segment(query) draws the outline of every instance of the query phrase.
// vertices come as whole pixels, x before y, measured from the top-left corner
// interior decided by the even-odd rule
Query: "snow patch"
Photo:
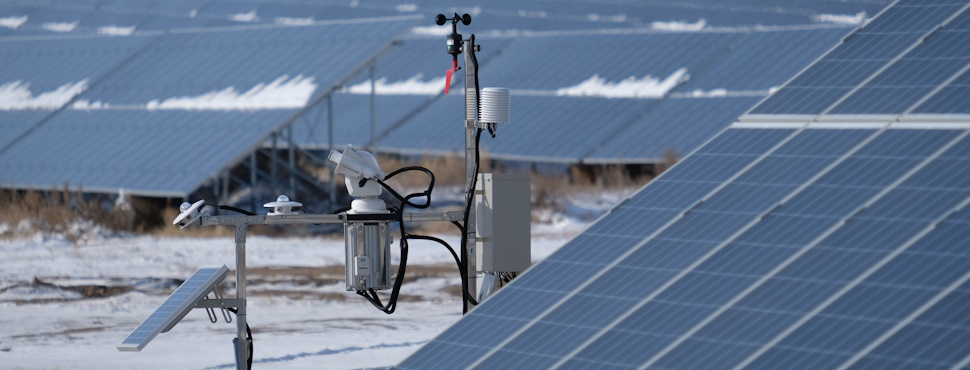
[[[97,29],[97,33],[106,35],[127,36],[132,34],[136,31],[136,26],[130,26],[128,27],[112,25],[110,26],[100,27]]]
[[[418,8],[419,7],[415,4],[409,3],[404,3],[406,4],[401,4],[396,6],[395,9],[399,12],[415,12]]]
[[[246,91],[241,93],[231,86],[219,91],[215,91],[196,96],[176,97],[169,98],[162,101],[154,100],[148,102],[146,106],[147,110],[164,109],[207,110],[247,110],[300,108],[306,105],[317,86],[314,82],[314,77],[306,77],[299,75],[291,79],[287,74],[267,84],[261,83]]]
[[[586,19],[590,21],[597,22],[609,22],[616,23],[625,22],[627,18],[626,15],[621,14],[612,16],[607,16],[591,13],[586,15]]]
[[[35,96],[30,90],[30,83],[19,81],[10,82],[0,85],[0,110],[24,110],[47,109],[58,109],[68,102],[74,97],[86,90],[89,81],[86,79],[78,82],[65,84],[52,91],[43,92]]]
[[[233,14],[228,17],[230,20],[242,22],[255,22],[259,20],[256,10],[253,10],[247,13],[243,13]]]
[[[75,21],[73,22],[58,22],[46,23],[42,24],[42,28],[49,31],[56,32],[70,32],[76,29],[79,24],[79,21]]]
[[[379,78],[374,82],[376,94],[383,95],[437,95],[444,89],[445,81],[445,77],[435,78],[425,81],[420,81],[424,77],[420,73],[406,80],[391,83],[387,83],[387,78]],[[342,92],[354,94],[371,94],[371,83],[369,79],[358,84],[349,86],[342,90]]]
[[[274,22],[278,24],[289,25],[311,25],[314,23],[314,19],[312,17],[304,18],[279,17],[278,17],[274,18]]]
[[[668,76],[662,79],[647,75],[640,79],[633,76],[618,82],[609,82],[597,75],[593,76],[577,85],[556,90],[556,96],[594,96],[612,98],[660,98],[666,95],[668,91],[679,84],[690,79],[686,69],[681,67]]]
[[[651,23],[651,28],[655,30],[678,32],[694,32],[702,30],[707,25],[706,19],[703,18],[693,23],[689,23],[685,21],[667,21],[669,22],[656,21]]]
[[[440,26],[421,26],[412,28],[410,32],[417,35],[442,36],[446,36],[451,33],[450,27]]]
[[[19,28],[22,25],[27,22],[29,16],[25,15],[23,16],[15,16],[0,18],[0,27],[15,29]]]
[[[93,110],[108,109],[111,105],[100,101],[91,102],[85,99],[75,101],[72,105],[71,108],[75,110]]]
[[[715,89],[708,91],[704,91],[699,89],[691,91],[690,94],[691,97],[726,97],[728,94],[728,90],[721,88]]]
[[[820,14],[812,17],[812,21],[823,23],[831,23],[849,25],[856,25],[860,24],[866,20],[866,12],[865,11],[852,15],[828,14]]]

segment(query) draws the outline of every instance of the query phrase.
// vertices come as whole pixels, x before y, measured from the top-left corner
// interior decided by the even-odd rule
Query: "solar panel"
[[[844,43],[804,71],[781,89],[752,110],[751,114],[821,114],[843,96],[909,48],[913,47],[922,38],[928,35],[943,21],[965,8],[966,3],[962,1],[923,1],[908,0],[898,2],[846,39]]]
[[[228,268],[224,265],[221,266],[204,266],[200,268],[174,291],[170,297],[164,302],[147,318],[116,348],[120,351],[140,351],[159,333],[168,331],[184,317],[188,312],[194,308],[196,303],[210,292],[224,279],[228,272]]]
[[[642,162],[644,158],[652,158],[662,162],[669,149],[678,155],[686,155],[729,125],[742,113],[760,100],[760,96],[743,96],[738,97],[684,98],[672,98],[664,99],[654,104],[640,117],[612,135],[609,139],[597,145],[593,151],[583,156],[583,162],[590,163]]]
[[[400,368],[596,368],[600,369],[689,368],[964,368],[970,364],[970,321],[965,314],[970,296],[970,254],[964,250],[970,239],[970,121],[956,117],[899,118],[903,124],[871,116],[845,115],[810,124],[796,116],[783,116],[772,122],[752,119],[729,128],[591,226],[587,231],[526,273],[401,364]],[[879,97],[874,90],[857,89],[866,98],[842,103],[864,113],[871,107],[891,107],[897,114],[922,103],[921,109],[966,105],[966,60],[934,64],[934,57],[960,59],[970,34],[962,31],[963,14],[948,25],[948,35],[935,34],[914,48],[908,39],[916,28],[929,30],[967,6],[967,2],[901,2],[867,27],[870,33],[887,36],[884,44],[852,45],[851,39],[828,55],[873,56],[884,79],[910,77],[906,98]],[[669,207],[670,213],[648,212],[641,215],[629,203],[665,205],[663,190],[697,193],[677,183],[696,181],[720,171],[706,153],[749,148],[742,143],[774,128],[782,135],[744,159],[684,203]],[[845,95],[836,88],[818,95],[833,102]],[[851,62],[831,70],[848,75],[859,71]],[[824,77],[816,68],[827,63],[824,59],[801,75]],[[730,155],[720,152],[715,158],[730,161]],[[639,221],[651,226],[634,232]],[[904,58],[895,58],[904,49],[912,49]],[[873,87],[885,80],[871,79]]]
[[[922,43],[841,103],[829,112],[833,114],[901,114],[937,86],[970,63],[970,46],[966,41],[970,35],[970,12],[963,12],[942,28],[925,39]]]
[[[914,109],[912,113],[928,114],[942,114],[965,113],[970,113],[970,74],[965,69],[962,74],[944,86],[941,90],[919,106]]]

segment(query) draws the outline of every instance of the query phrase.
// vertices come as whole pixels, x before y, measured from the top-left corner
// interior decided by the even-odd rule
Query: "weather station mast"
[[[458,23],[468,26],[472,20],[469,14],[449,18],[440,13],[434,20],[440,27],[451,21],[452,32],[447,36],[447,53],[452,56],[452,65],[446,72],[445,95],[449,92],[454,73],[460,70],[457,57],[464,53],[465,89],[465,114],[463,120],[465,135],[465,174],[463,207],[461,211],[428,211],[435,182],[434,172],[422,167],[409,165],[386,174],[373,154],[346,146],[342,152],[330,147],[329,161],[335,163],[334,174],[344,175],[347,192],[354,198],[349,207],[330,214],[308,214],[299,209],[303,205],[282,194],[274,201],[263,204],[269,212],[261,214],[229,206],[206,204],[204,200],[182,204],[173,224],[183,229],[192,225],[232,227],[234,231],[235,253],[235,294],[231,297],[223,294],[219,285],[230,273],[226,264],[203,265],[181,285],[116,348],[122,351],[140,351],[160,333],[169,332],[190,310],[204,308],[212,324],[218,322],[220,315],[226,323],[235,323],[237,331],[233,343],[237,370],[251,369],[253,360],[253,340],[247,316],[246,240],[247,228],[253,225],[343,224],[345,251],[346,289],[363,297],[381,311],[390,314],[394,312],[406,272],[409,241],[420,240],[436,242],[447,248],[455,259],[460,274],[463,314],[467,312],[531,265],[531,230],[530,175],[479,173],[481,156],[479,148],[482,132],[487,130],[494,139],[498,126],[510,122],[510,94],[505,88],[480,88],[476,53],[480,51],[473,34],[466,40],[458,31]],[[450,222],[461,232],[461,244],[458,253],[447,243],[437,237],[408,233],[406,224],[416,222]],[[422,172],[428,176],[428,186],[424,191],[402,195],[385,182],[404,172]],[[391,230],[395,225],[399,232],[400,261],[396,271],[392,268]],[[391,292],[383,301],[377,292],[386,290]],[[221,215],[218,211],[231,211],[242,215]],[[389,195],[391,204],[381,198]],[[419,211],[407,211],[408,206]]]

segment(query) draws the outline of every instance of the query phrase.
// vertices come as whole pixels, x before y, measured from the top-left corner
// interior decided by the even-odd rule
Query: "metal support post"
[[[257,209],[256,197],[257,189],[257,170],[258,172],[256,157],[256,152],[254,151],[250,156],[250,196],[250,209]]]
[[[370,151],[376,156],[378,155],[377,146],[377,129],[376,106],[376,62],[370,65],[369,71],[371,88],[370,101],[371,138],[370,143]]]
[[[271,143],[272,143],[270,155],[271,156],[270,167],[270,171],[271,193],[279,193],[278,188],[276,159],[278,158],[278,137],[279,133],[277,132],[271,135]]]
[[[247,364],[249,356],[249,339],[247,338],[246,301],[246,264],[245,260],[246,236],[246,225],[235,225],[236,263],[236,299],[241,302],[237,308],[237,332],[236,349],[237,357],[236,359],[237,369],[243,370],[247,368]]]
[[[289,173],[289,192],[290,196],[296,196],[296,183],[295,172],[296,170],[294,141],[292,133],[292,125],[287,127],[287,133],[286,133],[288,140],[287,147],[288,151]]]
[[[470,39],[463,41],[465,60],[465,145],[466,187],[473,195],[467,200],[474,205],[474,191],[471,185],[475,182],[476,170],[475,160],[477,149],[476,135],[477,129],[476,125],[477,119],[477,88],[476,83],[477,69],[474,60],[474,45]],[[473,208],[469,215],[468,221],[465,225],[466,251],[466,279],[472,296],[478,296],[476,240],[475,212]]]
[[[334,150],[334,135],[333,94],[330,94],[327,99],[328,129],[328,150]],[[329,197],[331,206],[336,205],[336,193],[337,189],[335,175],[335,170],[336,168],[333,162],[327,161],[330,170],[329,193]]]

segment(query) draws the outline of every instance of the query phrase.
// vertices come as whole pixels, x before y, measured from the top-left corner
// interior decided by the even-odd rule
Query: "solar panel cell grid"
[[[633,233],[645,236],[660,227],[666,220],[687,209],[720,183],[791,134],[792,130],[770,130],[728,130],[718,139],[701,148],[694,155],[699,157],[731,159],[713,162],[715,166],[725,166],[736,169],[733,173],[708,170],[716,167],[695,170],[691,163],[703,164],[699,161],[689,161],[670,170],[587,231],[594,234],[579,236],[545,261],[517,279],[516,284],[507,287],[489,300],[489,304],[477,308],[434,341],[448,344],[426,347],[400,365],[401,368],[456,368],[470,365],[478,356],[454,356],[442,364],[441,358],[451,356],[447,351],[460,350],[483,354],[515,332],[521,327],[618,257],[622,253],[642,240],[644,236],[624,237]],[[661,199],[668,192],[674,191],[674,187],[655,187],[661,193],[654,193],[655,185],[677,179],[681,171],[705,175],[689,181],[696,185],[692,197],[682,197],[679,203],[663,203],[659,209],[651,209],[650,199]],[[488,328],[489,336],[471,338],[456,334]],[[618,236],[608,243],[603,243],[598,234],[610,234]],[[519,303],[526,299],[544,303],[525,307]],[[657,222],[643,222],[642,217],[656,215]],[[621,213],[628,207],[636,207],[635,212]],[[633,279],[624,279],[625,283],[634,283]],[[609,227],[609,233],[601,232]],[[482,319],[486,314],[490,320]]]
[[[903,57],[892,66],[852,95],[830,112],[837,114],[897,114],[901,113],[970,62],[970,45],[965,41],[970,35],[970,12],[963,12],[946,26],[930,36],[925,41]]]
[[[847,199],[841,214],[824,215],[814,212],[815,207],[806,207],[814,203],[810,189],[844,182],[846,176],[853,177],[853,173],[833,170],[795,197],[789,205],[784,206],[747,231],[725,249],[699,265],[687,275],[693,278],[679,281],[656,297],[661,303],[651,302],[638,309],[642,314],[632,316],[617,324],[615,330],[626,330],[635,324],[634,317],[652,316],[661,321],[684,321],[682,327],[687,328],[699,323],[709,316],[684,316],[666,306],[702,306],[709,315],[796,252],[800,246],[804,245],[837,223],[841,217],[846,217],[865,200],[876,194],[882,188],[873,186],[851,198]],[[922,135],[914,135],[910,132],[895,133],[890,131],[878,137],[852,156],[878,157],[888,159],[894,156],[890,149],[899,145],[901,140],[920,140],[935,141],[937,149],[954,136],[953,132],[933,132]],[[884,186],[896,179],[907,170],[894,169],[891,161],[871,162],[872,175],[886,173]],[[596,346],[591,345],[573,357],[590,361],[604,361],[615,353],[605,350],[606,344]],[[663,333],[664,337],[658,338],[648,328],[638,341],[659,341],[658,347],[668,346],[676,337],[686,333],[687,329],[677,333]],[[771,244],[759,244],[745,243],[746,235],[766,234],[775,234]],[[678,345],[670,354],[655,359],[666,361],[689,361],[682,359],[675,359],[682,350]],[[641,353],[630,365],[644,363],[657,353]],[[778,222],[777,220],[789,218],[788,214],[801,216],[805,220],[813,221]],[[920,153],[925,158],[932,149],[919,151],[899,150],[903,152]],[[776,298],[783,291],[765,295]],[[772,253],[766,253],[765,246],[774,248]],[[664,367],[666,362],[657,362],[658,366]],[[759,299],[755,289],[753,297]],[[597,341],[605,340],[605,335]]]
[[[965,2],[936,3],[912,2],[901,2],[888,9],[827,55],[751,111],[756,114],[820,114],[856,86],[934,29],[943,21],[964,7]]]
[[[716,193],[711,199],[655,237],[620,262],[614,269],[625,268],[632,272],[621,278],[611,271],[600,277],[556,309],[561,315],[548,315],[538,322],[562,326],[563,336],[589,336],[581,333],[588,327],[575,328],[573,318],[583,312],[598,311],[598,320],[620,318],[623,313],[638,303],[644,295],[655,291],[697,259],[698,255],[708,252],[741,226],[767,211],[779,200],[815,173],[810,167],[779,184],[756,184],[747,180],[747,173],[756,173],[765,161],[761,161],[734,182],[752,184],[738,187],[730,185]],[[729,299],[743,283],[755,278],[733,273],[714,274],[704,271],[686,275],[675,284],[656,297],[657,302],[707,307],[716,301]],[[872,133],[861,131],[848,134],[849,140],[830,140],[825,136],[815,135],[797,136],[790,143],[796,147],[788,153],[798,153],[800,147],[820,145],[837,153],[847,151]],[[529,366],[544,367],[552,364],[575,347],[572,343],[556,341],[555,351],[542,352],[537,349],[533,359],[524,363]],[[753,202],[748,211],[718,207],[721,199],[747,198]],[[534,339],[533,326],[502,348],[517,349]],[[813,160],[823,164],[814,168],[819,171],[826,163],[839,157],[826,154]],[[500,352],[481,363],[485,368],[499,364],[490,361],[505,356]],[[762,197],[756,198],[748,196],[751,185],[758,186]],[[583,302],[581,296],[597,297],[600,299]],[[653,259],[654,255],[672,255],[673,258]],[[684,318],[679,316],[665,318],[674,321]],[[567,335],[574,327],[577,332]],[[658,266],[657,261],[668,262]],[[694,253],[679,254],[686,250]],[[604,307],[611,307],[608,313]],[[610,315],[617,308],[623,308]],[[607,326],[598,325],[601,330]]]

